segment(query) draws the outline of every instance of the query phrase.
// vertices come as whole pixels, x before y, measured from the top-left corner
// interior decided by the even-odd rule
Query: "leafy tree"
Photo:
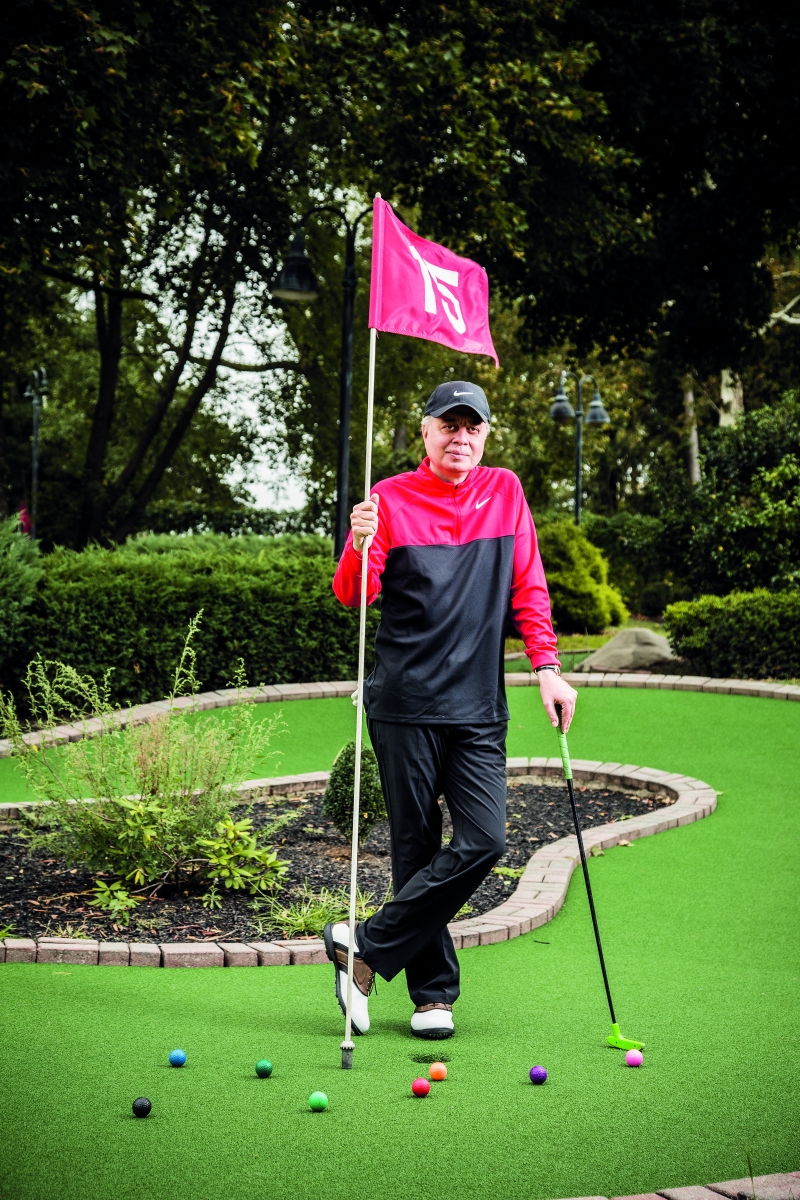
[[[529,312],[532,331],[550,334],[570,331],[584,343],[658,349],[679,374],[690,368],[702,376],[742,365],[757,348],[759,333],[770,313],[774,282],[765,262],[767,247],[783,243],[800,219],[798,165],[794,147],[800,104],[793,82],[800,39],[800,25],[784,7],[765,8],[751,0],[682,0],[678,3],[577,0],[567,14],[568,37],[591,40],[599,54],[584,82],[601,90],[608,110],[607,136],[629,150],[631,211],[647,236],[637,240],[603,242],[594,261],[563,272]]]
[[[776,408],[765,407],[746,414],[735,428],[718,429],[702,443],[705,475],[690,505],[666,513],[665,536],[683,559],[681,572],[693,594],[720,593],[764,587],[776,590],[798,587],[800,552],[800,404],[796,395],[788,394]]]
[[[193,0],[175,0],[160,8],[157,21],[139,0],[85,12],[70,0],[50,0],[37,4],[16,3],[3,34],[4,160],[0,233],[5,271],[52,276],[84,291],[93,303],[98,368],[96,389],[80,472],[80,511],[70,540],[79,545],[101,536],[123,537],[137,525],[168,471],[203,401],[212,392],[233,321],[238,289],[286,237],[291,191],[299,175],[308,180],[309,147],[292,116],[296,71],[287,36],[298,24],[289,5],[253,6],[235,2],[214,10]],[[127,332],[135,341],[136,312],[127,316],[131,304],[144,304],[161,318],[159,354],[153,381],[155,397],[142,415],[126,456],[114,455],[121,406],[120,377]]]
[[[593,57],[591,46],[563,39],[560,5],[457,6],[369,4],[346,13],[318,3],[227,6],[213,11],[193,0],[169,0],[156,22],[141,0],[84,12],[71,0],[19,1],[0,45],[5,69],[0,94],[7,103],[0,239],[5,270],[48,275],[82,289],[93,305],[99,367],[80,473],[80,508],[69,540],[78,546],[98,537],[122,538],[141,525],[205,399],[213,394],[222,367],[244,365],[223,356],[232,333],[271,348],[276,332],[265,288],[288,238],[290,214],[308,206],[308,197],[333,194],[341,184],[376,188],[414,207],[424,227],[487,262],[515,265],[522,226],[563,246],[596,238],[598,228],[613,225],[615,152],[596,138],[603,119],[602,101],[581,83]],[[141,305],[148,305],[161,326],[152,398],[142,406],[131,447],[118,445],[123,357],[136,343]],[[298,364],[269,356],[264,369]],[[572,181],[566,193],[555,190],[565,171]]]

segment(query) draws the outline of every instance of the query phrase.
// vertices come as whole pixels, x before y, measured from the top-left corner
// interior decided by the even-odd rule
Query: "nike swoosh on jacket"
[[[370,719],[403,723],[487,723],[508,719],[503,658],[506,619],[510,617],[522,638],[533,666],[558,662],[547,587],[532,518],[519,480],[511,470],[476,466],[459,486],[444,482],[430,471],[428,458],[416,470],[376,483],[371,492],[380,496],[378,532],[369,550],[367,592],[369,604],[381,595],[381,618],[375,641],[375,667],[365,684],[365,702]],[[351,533],[334,576],[333,590],[343,604],[356,609],[360,601],[361,555],[354,549]]]

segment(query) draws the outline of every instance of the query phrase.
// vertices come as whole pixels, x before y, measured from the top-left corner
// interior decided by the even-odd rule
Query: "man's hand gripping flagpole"
[[[355,757],[349,910],[349,940],[347,966],[345,1037],[341,1044],[343,1069],[351,1069],[354,1044],[352,1040],[352,1001],[359,832],[361,763],[363,734],[363,692],[364,684],[369,542],[372,538],[365,538],[363,542],[359,618],[358,680],[356,698],[357,713],[355,747]],[[365,464],[365,502],[370,500],[374,402],[375,363],[377,330],[373,327],[370,331],[368,395]]]

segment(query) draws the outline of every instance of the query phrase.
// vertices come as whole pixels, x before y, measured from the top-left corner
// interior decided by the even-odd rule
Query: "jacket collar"
[[[442,480],[430,470],[430,459],[426,456],[416,472],[417,477],[430,489],[442,494],[459,495],[473,487],[479,472],[483,468],[479,465],[472,469],[461,483],[457,485]]]

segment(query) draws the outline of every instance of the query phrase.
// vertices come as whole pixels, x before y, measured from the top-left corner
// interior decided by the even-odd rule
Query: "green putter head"
[[[618,1024],[612,1024],[612,1033],[607,1037],[607,1041],[610,1046],[626,1051],[632,1049],[643,1050],[644,1043],[637,1041],[624,1038],[620,1033]]]

